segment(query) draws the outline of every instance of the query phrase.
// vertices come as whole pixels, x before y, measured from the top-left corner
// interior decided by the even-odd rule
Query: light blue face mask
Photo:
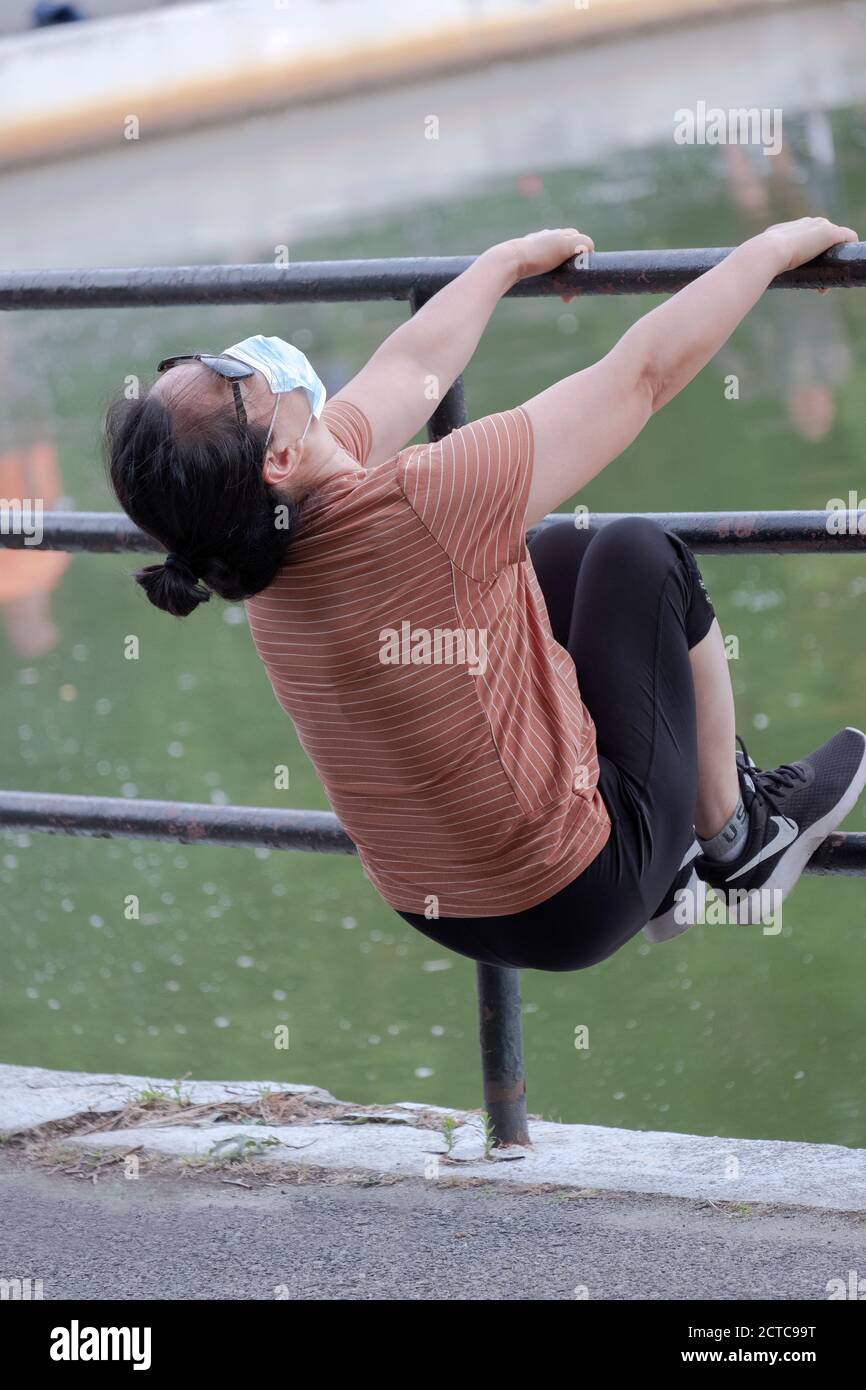
[[[326,389],[303,352],[280,338],[253,335],[225,350],[225,354],[244,362],[263,374],[272,393],[277,397],[270,423],[265,448],[269,444],[273,431],[281,397],[286,393],[299,388],[304,390],[309,401],[311,413],[300,440],[302,444],[312,419],[320,417],[326,401]]]

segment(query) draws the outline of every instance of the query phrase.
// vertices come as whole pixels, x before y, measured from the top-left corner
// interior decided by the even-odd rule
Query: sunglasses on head
[[[156,370],[160,373],[168,370],[180,363],[194,361],[199,362],[230,383],[232,390],[238,419],[242,426],[247,424],[247,417],[240,390],[239,381],[254,376],[254,368],[225,354],[194,353],[169,357],[159,362]]]

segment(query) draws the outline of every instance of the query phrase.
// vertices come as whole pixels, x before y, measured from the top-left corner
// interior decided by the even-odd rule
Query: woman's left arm
[[[372,427],[373,443],[368,462],[372,467],[395,454],[421,429],[470,360],[499,299],[521,278],[556,268],[580,250],[593,250],[592,241],[573,228],[536,233],[495,245],[477,257],[466,271],[448,284],[385,340],[357,375],[333,398],[353,403],[365,413]]]

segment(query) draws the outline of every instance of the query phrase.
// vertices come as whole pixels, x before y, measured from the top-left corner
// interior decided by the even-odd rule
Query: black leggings
[[[626,517],[594,530],[577,528],[570,518],[538,531],[528,549],[546,604],[554,637],[573,657],[583,700],[595,722],[600,770],[599,789],[611,818],[611,835],[601,852],[573,882],[547,900],[514,915],[430,920],[414,912],[399,914],[430,939],[462,955],[494,965],[561,971],[590,967],[614,953],[644,926],[668,894],[692,838],[697,785],[696,715],[689,650],[707,634],[715,615],[692,553],[680,539],[643,517]]]

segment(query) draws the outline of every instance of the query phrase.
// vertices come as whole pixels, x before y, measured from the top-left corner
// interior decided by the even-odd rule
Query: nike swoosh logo
[[[727,878],[726,882],[731,882],[735,879],[745,874],[767,858],[785,848],[797,838],[800,832],[798,825],[791,819],[777,815],[770,817],[777,828],[777,833],[773,840],[766,844],[756,856],[745,865]]]
[[[702,849],[700,844],[696,838],[690,848],[686,853],[679,867],[678,873],[695,859],[702,854]]]

